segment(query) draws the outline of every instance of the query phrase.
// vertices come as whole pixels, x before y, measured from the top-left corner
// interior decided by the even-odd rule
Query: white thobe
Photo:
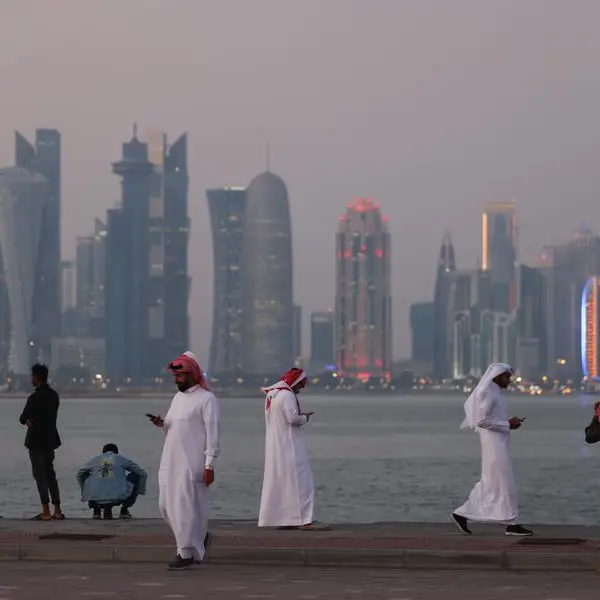
[[[286,390],[277,390],[267,394],[265,415],[266,422],[265,464],[258,527],[304,526],[313,522],[314,508],[314,484],[312,472],[309,464],[308,451],[304,430],[308,418],[300,414],[296,396],[293,392]]]
[[[510,433],[506,399],[498,385],[492,382],[482,395],[476,409],[476,423],[480,437],[482,454],[482,466],[481,479],[476,483],[467,500],[455,513],[471,521],[510,524],[515,523],[518,517],[517,492],[509,451]]]
[[[176,540],[178,554],[183,558],[193,558],[198,561],[202,560],[205,552],[204,543],[208,525],[208,490],[203,481],[204,467],[213,466],[219,453],[219,404],[217,398],[198,385],[184,392],[179,392],[174,396],[169,410],[164,420],[165,441],[159,471],[159,503],[161,515],[172,531]]]

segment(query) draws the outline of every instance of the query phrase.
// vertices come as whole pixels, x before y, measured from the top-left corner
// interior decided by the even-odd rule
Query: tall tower
[[[33,326],[37,343],[35,355],[36,360],[48,362],[50,358],[51,342],[53,337],[59,336],[61,332],[61,292],[62,280],[60,254],[61,255],[61,134],[55,129],[37,129],[35,133],[35,145],[31,144],[20,132],[15,132],[15,165],[40,174],[46,179],[48,200],[45,204],[40,235],[39,253],[37,267],[38,283],[33,301]]]
[[[553,272],[551,291],[553,310],[550,329],[553,334],[553,355],[548,362],[552,371],[548,374],[557,376],[560,380],[578,379],[582,376],[581,361],[582,325],[581,314],[581,301],[584,289],[590,278],[600,274],[600,236],[586,228],[582,228],[574,233],[568,244],[554,247],[552,252]]]
[[[362,378],[388,376],[392,361],[392,345],[390,258],[391,260],[390,239],[386,219],[381,213],[379,206],[366,197],[349,204],[345,215],[341,217],[336,246],[336,324],[338,368],[342,374]]]
[[[243,326],[244,352],[242,361],[245,375],[275,378],[294,364],[293,306],[293,277],[291,223],[287,189],[282,179],[271,172],[266,172],[253,179],[246,192],[246,220],[243,237]]]
[[[213,317],[209,364],[210,375],[240,374],[242,370],[242,351],[243,293],[242,285],[243,249],[243,238],[246,204],[246,190],[242,186],[207,190],[207,197],[211,222],[213,245]]]
[[[508,313],[514,311],[517,307],[516,264],[517,256],[517,223],[516,202],[489,202],[485,204],[482,216],[482,258],[481,267],[483,271],[490,271],[492,291],[492,310]]]
[[[159,374],[154,358],[148,350],[149,326],[149,306],[154,300],[150,287],[150,251],[149,212],[152,180],[154,165],[148,159],[148,147],[138,139],[134,131],[134,137],[123,145],[122,159],[112,165],[113,172],[121,178],[122,194],[122,207],[109,210],[107,217],[106,288],[106,370],[108,378],[114,383],[129,383],[140,384],[148,380],[151,373]]]
[[[40,273],[41,267],[39,258],[43,241],[43,229],[48,206],[51,202],[49,183],[45,177],[38,172],[19,167],[0,168],[0,241],[10,309],[11,325],[11,336],[9,362],[10,371],[19,380],[27,381],[31,364],[39,359],[40,333],[35,327],[36,319],[36,300],[44,283]]]
[[[453,373],[452,361],[453,351],[452,333],[453,329],[453,321],[451,297],[453,278],[456,271],[455,253],[450,233],[446,232],[443,238],[439,256],[435,286],[433,311],[434,315],[434,343],[433,370],[436,377],[440,379],[451,378]]]
[[[310,351],[310,371],[314,374],[320,374],[335,369],[335,314],[333,310],[328,311],[319,311],[311,313],[310,318],[311,328]]]
[[[93,235],[77,238],[76,255],[76,304],[78,319],[78,331],[80,335],[87,337],[104,337],[105,319],[105,293],[106,259],[106,243],[107,233],[106,226],[101,220],[95,219],[95,230]]]
[[[149,340],[150,352],[155,359],[154,368],[160,371],[171,359],[189,347],[189,320],[188,309],[191,284],[188,272],[188,247],[190,222],[188,215],[188,163],[187,134],[182,134],[169,146],[165,132],[154,130],[147,135],[148,157],[154,168],[152,179],[149,212],[150,287],[152,296],[149,307]]]

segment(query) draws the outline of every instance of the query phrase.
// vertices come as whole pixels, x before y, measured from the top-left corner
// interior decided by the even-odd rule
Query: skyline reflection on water
[[[306,396],[302,398],[303,409],[316,411],[307,430],[311,460],[317,488],[317,518],[331,522],[410,521],[447,521],[450,512],[464,501],[479,473],[480,462],[478,436],[459,429],[464,398],[458,395],[438,396]],[[525,425],[512,436],[512,453],[517,478],[522,521],[530,523],[571,523],[596,524],[600,519],[600,448],[584,444],[584,429],[591,420],[594,397],[539,397],[509,396],[509,413],[528,417]],[[157,517],[157,472],[162,446],[162,433],[148,423],[145,412],[165,414],[171,398],[162,400],[141,398],[113,399],[62,399],[58,426],[64,444],[57,452],[57,468],[66,516],[79,517],[90,514],[80,497],[75,477],[76,469],[101,450],[103,443],[116,442],[121,452],[149,471],[148,495],[139,499],[132,512],[139,517]],[[259,395],[254,399],[221,399],[221,450],[211,502],[212,517],[256,519],[262,482],[264,451],[263,398]],[[3,448],[0,457],[0,514],[6,517],[29,517],[39,512],[38,498],[23,440],[25,431],[17,422],[24,400],[0,399],[0,430]]]

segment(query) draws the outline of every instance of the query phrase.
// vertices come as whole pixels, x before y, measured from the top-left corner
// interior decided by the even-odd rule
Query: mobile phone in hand
[[[151,420],[156,420],[157,418],[158,417],[154,415],[149,413],[146,413],[145,416]]]

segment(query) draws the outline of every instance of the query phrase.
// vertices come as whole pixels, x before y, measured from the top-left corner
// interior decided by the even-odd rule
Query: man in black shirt
[[[36,516],[33,520],[61,520],[65,518],[61,510],[60,494],[54,466],[55,450],[60,447],[61,442],[57,429],[57,417],[59,406],[59,394],[48,385],[48,369],[46,365],[36,364],[31,369],[31,382],[35,389],[33,393],[28,397],[25,407],[19,419],[21,424],[27,427],[25,446],[28,449],[32,467],[32,473],[37,485],[42,506],[42,512]],[[50,499],[54,507],[54,512],[50,513]]]

